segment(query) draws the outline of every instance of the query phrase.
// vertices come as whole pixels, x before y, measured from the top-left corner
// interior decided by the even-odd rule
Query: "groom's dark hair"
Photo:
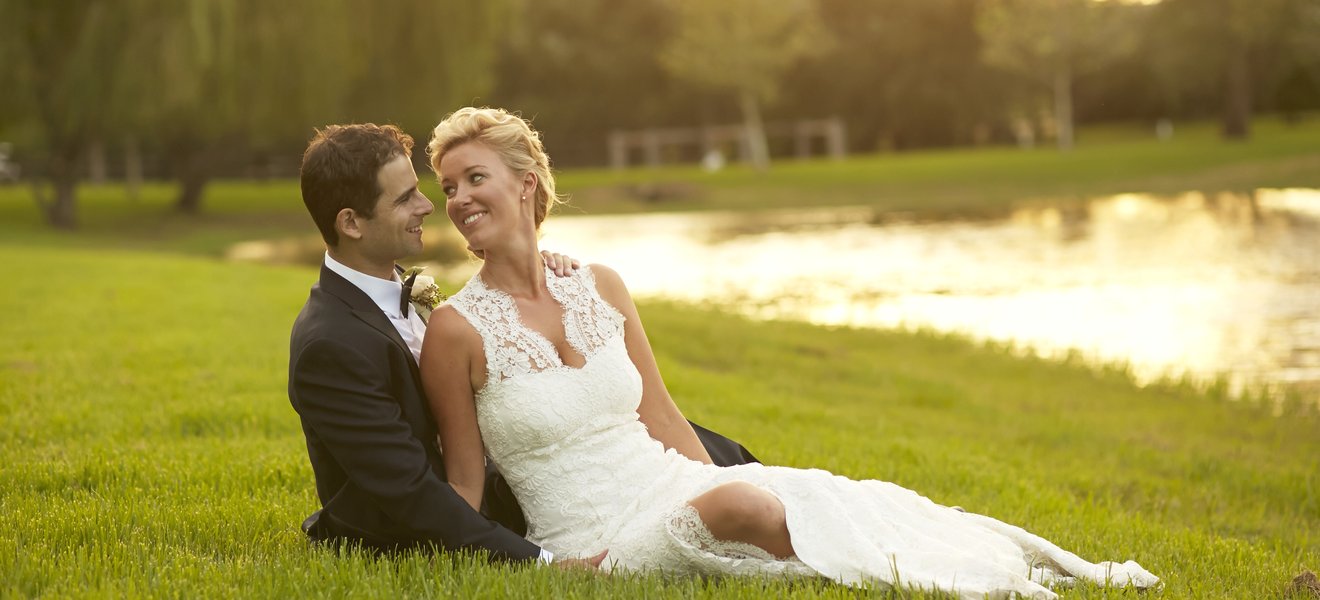
[[[333,247],[338,245],[339,238],[335,223],[338,213],[346,207],[367,218],[373,218],[376,200],[382,192],[377,177],[380,168],[398,156],[410,157],[414,139],[395,126],[368,124],[331,125],[317,131],[304,153],[300,170],[300,182],[303,201],[327,244]]]

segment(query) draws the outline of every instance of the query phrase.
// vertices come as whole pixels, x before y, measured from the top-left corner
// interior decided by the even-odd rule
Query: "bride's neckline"
[[[543,349],[557,364],[550,369],[561,368],[572,370],[582,370],[590,361],[592,353],[574,343],[574,336],[570,333],[571,321],[570,316],[572,312],[562,296],[562,284],[559,279],[567,280],[577,278],[579,274],[575,273],[570,277],[560,278],[547,268],[545,270],[547,289],[553,302],[559,306],[561,312],[560,323],[563,329],[565,344],[581,356],[583,364],[576,366],[570,365],[560,352],[559,347],[549,336],[528,324],[525,320],[515,298],[509,292],[489,284],[479,272],[475,274],[472,279],[481,289],[506,301],[511,323],[524,330],[534,339],[545,344]]]

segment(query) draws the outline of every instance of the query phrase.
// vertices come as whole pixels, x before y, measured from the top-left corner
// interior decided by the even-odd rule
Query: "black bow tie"
[[[412,288],[419,271],[417,271],[408,277],[402,284],[402,292],[400,300],[400,311],[404,318],[409,317],[409,308]]]

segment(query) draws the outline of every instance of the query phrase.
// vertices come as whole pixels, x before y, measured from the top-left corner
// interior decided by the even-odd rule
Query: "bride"
[[[468,108],[455,111],[437,126],[427,149],[444,191],[448,218],[485,262],[464,288],[432,314],[421,354],[422,379],[439,427],[446,472],[454,489],[476,509],[482,502],[486,456],[504,475],[526,514],[529,540],[561,556],[608,553],[604,569],[679,573],[826,577],[850,585],[882,585],[941,590],[969,598],[1002,597],[1054,598],[1047,586],[1082,579],[1111,585],[1149,587],[1160,581],[1133,561],[1090,563],[1018,527],[935,503],[918,494],[885,481],[853,481],[824,471],[759,465],[716,467],[667,392],[636,309],[620,276],[605,266],[591,265],[570,277],[548,277],[537,248],[537,230],[557,197],[547,155],[536,132],[522,119],[503,110]]]

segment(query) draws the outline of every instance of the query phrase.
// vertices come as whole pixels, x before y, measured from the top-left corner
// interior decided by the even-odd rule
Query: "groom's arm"
[[[743,445],[703,427],[693,422],[689,421],[695,433],[711,457],[714,464],[721,466],[731,466],[752,463],[759,463],[760,461],[746,449]]]
[[[540,548],[480,515],[432,471],[425,448],[414,436],[383,376],[388,366],[368,359],[354,347],[328,340],[316,340],[302,350],[293,368],[291,386],[297,398],[296,408],[345,473],[349,481],[367,494],[375,505],[401,529],[415,536],[414,541],[432,542],[448,550],[484,548],[497,560],[529,560],[538,558]]]

